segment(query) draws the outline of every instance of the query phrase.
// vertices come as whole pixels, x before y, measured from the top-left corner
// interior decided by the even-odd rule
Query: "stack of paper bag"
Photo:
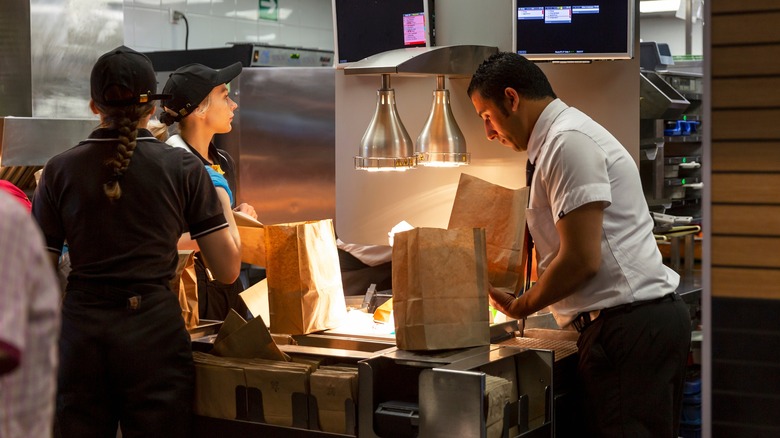
[[[311,374],[311,394],[317,403],[317,414],[319,422],[319,429],[326,432],[353,435],[357,432],[354,430],[355,424],[358,383],[358,368],[337,366],[324,366]]]
[[[263,359],[231,358],[220,357],[200,352],[193,352],[196,370],[196,395],[195,410],[196,414],[211,417],[252,421],[290,427],[308,427],[308,414],[309,378],[313,367],[303,363],[272,361]]]
[[[503,434],[505,407],[511,401],[512,387],[512,383],[508,380],[490,375],[486,375],[485,399],[487,404],[486,420],[487,438],[501,438]]]
[[[246,396],[246,380],[243,368],[229,365],[224,359],[215,357],[195,350],[193,354],[195,361],[195,400],[194,411],[198,415],[216,418],[231,419],[247,419]]]
[[[259,389],[261,400],[263,422],[276,425],[290,427],[308,427],[308,408],[307,403],[309,392],[309,377],[311,373],[311,366],[297,362],[253,363],[248,360],[244,365],[247,387],[251,389]],[[249,407],[258,406],[258,403],[252,403],[250,398]],[[255,416],[250,410],[250,418]]]

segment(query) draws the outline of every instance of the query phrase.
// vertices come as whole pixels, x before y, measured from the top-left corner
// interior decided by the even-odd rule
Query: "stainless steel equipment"
[[[93,116],[87,104],[90,98],[89,79],[92,66],[99,56],[123,43],[124,14],[122,2],[85,0],[27,0],[30,10],[29,29],[31,37],[32,107],[32,116],[51,118],[88,118]],[[9,114],[22,116],[31,114]],[[21,0],[10,0],[17,3]]]
[[[481,347],[440,352],[420,353],[396,350],[364,360],[359,362],[359,437],[405,437],[409,436],[438,437],[486,437],[485,415],[486,411],[485,384],[487,375],[504,378],[512,382],[512,401],[504,407],[504,432],[512,431],[511,436],[552,436],[553,351],[537,350],[492,345]]]
[[[152,61],[156,71],[171,71],[181,66],[191,63],[199,63],[215,68],[220,68],[235,62],[241,62],[243,67],[329,67],[333,65],[333,52],[325,50],[246,43],[232,43],[222,47],[186,50],[170,50],[149,52],[145,53]]]
[[[335,69],[323,67],[280,67],[276,68],[244,68],[242,72],[231,84],[231,95],[239,105],[231,133],[217,136],[216,143],[229,152],[237,162],[239,178],[237,200],[253,205],[261,222],[270,224],[296,221],[335,218]]]
[[[678,118],[691,103],[655,72],[642,70],[640,74],[640,174],[642,178],[644,192],[651,210],[659,210],[663,211],[670,202],[664,186],[664,149],[663,128],[664,120]]]
[[[24,191],[31,192],[35,187],[34,173],[42,167],[50,157],[70,148],[88,136],[91,131],[98,126],[99,121],[95,119],[37,118],[31,117],[6,117],[0,119],[0,179],[8,180]]]
[[[34,173],[53,155],[71,147],[84,138],[99,122],[89,109],[89,78],[92,65],[101,54],[123,43],[123,12],[121,3],[89,0],[4,0],[0,5],[0,85],[0,132],[0,178],[8,180],[29,193],[34,189]]]

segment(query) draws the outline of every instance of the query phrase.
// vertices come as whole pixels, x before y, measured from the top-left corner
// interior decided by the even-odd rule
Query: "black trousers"
[[[120,424],[123,438],[144,437],[189,437],[194,393],[194,370],[189,335],[185,329],[177,297],[165,285],[138,285],[129,289],[109,287],[87,287],[70,284],[63,302],[55,436],[67,438],[114,438]],[[132,296],[141,296],[139,301],[128,301]]]
[[[685,372],[690,346],[690,316],[688,308],[678,296],[673,299],[601,315],[581,333],[578,342],[579,353],[578,376],[580,387],[582,415],[590,437],[659,438],[676,438],[680,420]]]

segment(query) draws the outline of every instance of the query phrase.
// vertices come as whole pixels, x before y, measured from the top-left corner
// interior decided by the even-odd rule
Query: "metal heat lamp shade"
[[[401,171],[416,167],[417,159],[411,138],[402,123],[395,104],[394,90],[390,88],[389,74],[382,74],[382,88],[377,91],[377,106],[373,117],[361,140],[359,155],[354,157],[355,169],[374,171]]]
[[[466,142],[463,134],[456,122],[450,104],[449,91],[444,88],[444,75],[437,75],[437,88],[433,93],[434,98],[430,114],[417,140],[416,150],[419,164],[424,166],[453,167],[470,164],[470,155],[467,151]]]

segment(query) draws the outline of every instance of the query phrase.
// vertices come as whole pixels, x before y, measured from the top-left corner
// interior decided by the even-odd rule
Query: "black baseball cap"
[[[147,103],[151,101],[170,97],[163,94],[156,94],[157,82],[151,61],[144,55],[125,46],[119,46],[101,56],[94,65],[90,76],[91,98],[97,103],[110,106],[122,106]],[[119,88],[120,93],[116,93],[114,86]]]
[[[228,83],[242,72],[242,62],[237,62],[221,69],[213,69],[204,65],[195,63],[183,66],[171,73],[162,92],[172,96],[162,101],[163,107],[176,113],[178,121],[192,112],[209,94],[216,86]]]

